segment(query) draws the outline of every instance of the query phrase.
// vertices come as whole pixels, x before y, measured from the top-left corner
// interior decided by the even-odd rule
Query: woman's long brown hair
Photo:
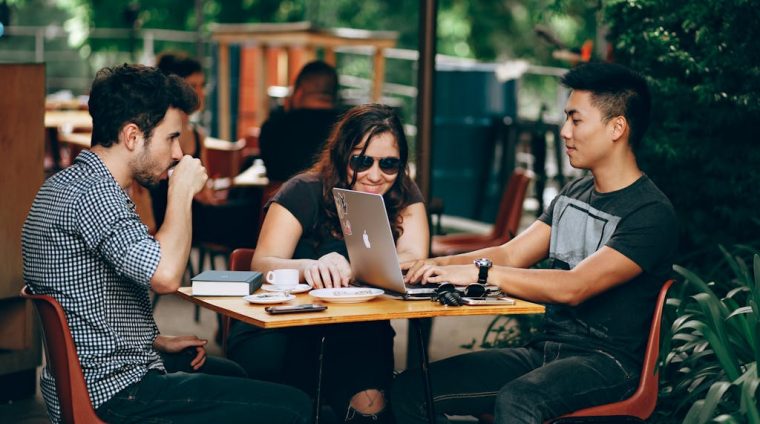
[[[347,169],[352,152],[366,137],[367,141],[360,154],[364,153],[374,138],[381,134],[390,133],[396,141],[400,155],[399,174],[391,187],[383,196],[393,235],[396,240],[401,236],[403,219],[399,212],[410,204],[410,193],[414,186],[408,171],[408,143],[400,120],[391,107],[379,104],[364,104],[348,110],[334,127],[316,163],[308,172],[319,175],[323,183],[322,200],[322,208],[327,218],[326,225],[320,227],[321,237],[333,236],[342,239],[342,233],[332,191],[333,187],[352,189],[356,181],[357,172],[354,172],[353,181],[349,181]]]

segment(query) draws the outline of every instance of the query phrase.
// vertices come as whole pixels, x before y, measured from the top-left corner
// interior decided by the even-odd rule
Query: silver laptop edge
[[[346,244],[353,273],[357,281],[395,293],[405,295],[418,295],[431,294],[435,292],[435,287],[415,287],[411,288],[405,285],[383,198],[379,195],[337,188],[333,188],[333,192],[344,238]]]

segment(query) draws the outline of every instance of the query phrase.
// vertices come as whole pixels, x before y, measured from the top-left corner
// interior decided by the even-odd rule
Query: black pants
[[[352,397],[363,390],[374,389],[386,392],[390,387],[393,377],[393,338],[395,334],[388,321],[382,321],[301,327],[273,330],[263,330],[235,321],[231,328],[227,352],[228,357],[241,365],[250,377],[295,386],[314,396],[316,387],[320,340],[324,336],[326,340],[325,346],[322,390],[324,402],[332,407],[339,419],[345,415]]]
[[[164,374],[150,370],[141,381],[125,388],[99,407],[96,412],[100,418],[110,423],[260,423],[282,423],[305,424],[311,422],[311,402],[307,395],[295,388],[243,378],[245,372],[237,365],[221,358],[209,357],[200,371],[192,373],[180,371],[190,369],[189,362],[195,355],[184,353],[173,355],[163,355],[168,373]],[[207,374],[215,371],[218,375]]]
[[[605,352],[571,346],[563,343],[542,342],[522,348],[492,349],[457,356],[432,363],[430,369],[434,405],[438,414],[468,415],[495,414],[496,423],[540,424],[547,420],[583,408],[618,401],[629,397],[637,388],[640,365],[625,364]],[[424,394],[419,370],[409,370],[395,380],[392,398],[394,415],[398,424],[427,423]]]

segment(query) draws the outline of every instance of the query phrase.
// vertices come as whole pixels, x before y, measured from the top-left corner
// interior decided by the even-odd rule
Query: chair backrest
[[[251,263],[255,250],[251,248],[238,248],[233,251],[230,256],[230,270],[235,271],[249,271],[251,268]]]
[[[233,271],[247,271],[251,270],[251,264],[255,249],[249,248],[236,248],[230,255],[229,269]],[[231,318],[226,315],[222,315],[222,350],[226,355],[227,341],[231,324]]]
[[[571,417],[610,416],[617,415],[636,417],[645,421],[653,412],[657,403],[659,375],[657,364],[659,355],[661,320],[668,291],[674,280],[668,280],[661,288],[654,311],[646,348],[639,385],[635,393],[629,398],[619,402],[583,409],[561,417]]]
[[[503,243],[515,237],[519,228],[520,222],[522,216],[523,206],[528,186],[533,177],[532,171],[516,168],[511,175],[500,201],[499,207],[491,235],[493,239],[498,240]]]
[[[31,294],[27,287],[23,287],[20,296],[32,300],[41,319],[44,335],[47,364],[55,379],[57,395],[59,400],[62,420],[66,423],[104,423],[97,416],[94,411],[70,330],[63,310],[59,303],[51,296]]]

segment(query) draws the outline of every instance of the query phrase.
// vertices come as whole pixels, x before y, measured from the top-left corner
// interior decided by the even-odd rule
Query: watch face
[[[481,259],[476,259],[474,262],[476,266],[481,267],[486,267],[490,268],[492,266],[492,262],[490,259],[486,258],[479,258]]]

